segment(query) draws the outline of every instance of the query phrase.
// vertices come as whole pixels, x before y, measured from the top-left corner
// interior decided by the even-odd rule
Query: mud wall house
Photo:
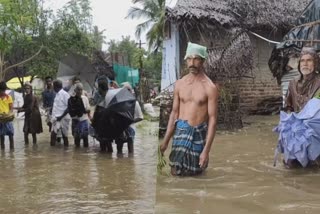
[[[268,66],[268,62],[272,50],[274,46],[270,41],[281,41],[282,37],[293,27],[295,18],[305,7],[311,1],[279,0],[249,0],[245,1],[237,0],[178,0],[169,2],[166,6],[165,37],[164,41],[162,74],[161,89],[173,89],[172,85],[180,77],[185,65],[184,56],[188,41],[201,44],[207,46],[209,50],[208,66],[207,70],[208,74],[213,81],[223,85],[228,82],[237,86],[236,89],[239,103],[235,115],[239,115],[240,112],[245,114],[258,112],[259,108],[268,106],[276,101],[278,105],[277,108],[281,105],[281,91],[280,87],[270,71]],[[257,34],[265,38],[256,36]],[[266,104],[269,99],[270,102]]]

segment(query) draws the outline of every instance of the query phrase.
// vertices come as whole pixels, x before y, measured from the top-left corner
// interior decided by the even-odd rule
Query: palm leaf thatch
[[[179,0],[174,8],[166,8],[166,18],[169,20],[173,20],[179,23],[194,21],[194,20],[206,22],[208,24],[214,24],[222,26],[226,28],[240,27],[247,30],[264,29],[283,31],[287,31],[295,25],[294,21],[296,16],[299,15],[311,0],[245,0],[247,1],[239,0]]]
[[[253,60],[253,56],[251,44],[249,36],[246,32],[242,32],[237,35],[230,41],[228,45],[223,48],[217,48],[209,49],[209,54],[207,62],[208,62],[208,67],[207,71],[210,78],[217,81],[221,81],[227,79],[229,80],[233,78],[240,78],[247,75],[248,71],[252,71]],[[238,54],[240,49],[242,54]]]

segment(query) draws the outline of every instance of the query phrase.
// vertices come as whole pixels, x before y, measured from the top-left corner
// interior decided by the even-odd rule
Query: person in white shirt
[[[68,138],[68,133],[70,120],[70,116],[68,113],[68,101],[70,97],[70,95],[64,90],[63,89],[61,80],[55,80],[53,83],[53,87],[56,94],[53,105],[51,121],[52,122],[51,141],[49,145],[54,146],[56,142],[58,132],[61,132],[62,137],[64,142],[64,146],[68,146],[69,145]]]
[[[84,147],[88,147],[88,146],[89,125],[88,120],[90,116],[90,107],[88,98],[86,96],[82,95],[83,91],[83,85],[80,83],[76,83],[74,88],[74,92],[68,101],[68,111],[70,115],[72,118],[72,134],[74,138],[75,146],[79,148],[81,139],[83,139],[83,143]]]

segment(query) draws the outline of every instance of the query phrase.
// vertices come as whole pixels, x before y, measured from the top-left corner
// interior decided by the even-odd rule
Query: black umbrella
[[[120,136],[124,130],[128,128],[134,121],[134,113],[136,100],[133,94],[125,88],[119,89],[113,89],[108,91],[105,100],[98,104],[94,116],[92,125],[96,132],[99,138],[116,138]]]

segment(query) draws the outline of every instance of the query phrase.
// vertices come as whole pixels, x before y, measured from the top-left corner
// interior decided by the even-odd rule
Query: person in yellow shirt
[[[5,93],[7,87],[6,83],[2,81],[1,83],[0,81],[0,114],[5,115],[11,114],[13,110],[13,101],[11,96]],[[10,145],[10,149],[14,149],[14,139],[13,141],[14,130],[13,126],[12,121],[2,120],[0,120],[0,137],[1,149],[4,149],[5,147],[5,143],[4,145],[5,140],[5,136],[6,134],[9,138]]]

